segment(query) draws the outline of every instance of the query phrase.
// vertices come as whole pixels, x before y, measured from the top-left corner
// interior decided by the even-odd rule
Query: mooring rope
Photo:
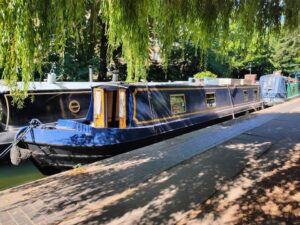
[[[28,127],[22,131],[16,139],[0,154],[0,159],[4,158],[10,151],[12,148],[13,147],[17,145],[24,137],[30,130],[32,128],[34,128],[40,125],[42,123],[37,119],[32,119],[30,122]]]

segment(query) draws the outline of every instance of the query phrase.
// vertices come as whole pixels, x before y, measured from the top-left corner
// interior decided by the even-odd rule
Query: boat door
[[[94,127],[99,128],[106,128],[107,126],[106,109],[105,105],[106,106],[105,90],[102,88],[94,88],[94,94],[93,92],[94,98]]]

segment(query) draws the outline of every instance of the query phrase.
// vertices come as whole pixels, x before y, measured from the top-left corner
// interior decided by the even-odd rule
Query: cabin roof
[[[116,83],[111,82],[103,83],[99,85],[95,85],[94,87],[101,87],[108,90],[115,90],[119,88],[130,89],[140,88],[144,88],[151,87],[149,88],[164,87],[191,87],[217,86],[217,87],[222,86],[228,86],[226,85],[200,85],[202,84],[196,82],[180,81],[176,81],[172,82],[147,82],[149,83],[141,82],[132,83],[114,82]],[[244,86],[242,85],[237,85],[240,86]],[[254,84],[254,86],[256,85],[258,84]],[[245,85],[248,86],[250,85]]]
[[[287,80],[288,78],[280,74],[266,74],[268,75],[264,75],[260,77],[260,82],[264,82],[266,80],[270,79],[283,80]]]
[[[28,90],[29,92],[34,91],[53,91],[58,90],[56,91],[73,90],[90,90],[92,86],[97,86],[104,83],[98,82],[57,82],[53,83],[41,82],[29,82],[28,86]],[[0,94],[2,94],[9,93],[10,89],[9,88],[4,82],[0,82]],[[22,82],[18,82],[18,87],[19,89],[23,89],[24,85],[24,83]]]
[[[262,94],[263,96],[267,94],[270,95],[270,93],[286,93],[286,83],[287,77],[277,74],[268,74],[270,75],[265,75],[260,77],[260,82]]]

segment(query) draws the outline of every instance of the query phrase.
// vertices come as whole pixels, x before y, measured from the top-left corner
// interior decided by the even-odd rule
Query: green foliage
[[[282,36],[279,40],[280,41],[273,41],[275,55],[274,53],[273,59],[274,65],[276,70],[282,70],[287,73],[291,73],[296,71],[300,71],[300,63],[299,65],[300,59],[300,32],[295,32],[291,33],[287,33]]]
[[[234,48],[229,51],[226,57],[231,67],[233,77],[243,77],[244,74],[249,73],[251,66],[251,72],[260,75],[272,73],[275,70],[281,70],[285,73],[288,74],[292,72],[300,70],[299,62],[300,54],[300,39],[299,32],[289,32],[285,31],[280,35],[275,35],[270,37],[270,41],[265,41],[253,42],[249,47],[247,51],[242,48],[237,48],[238,44],[237,45],[233,43]]]
[[[217,75],[209,71],[201,71],[203,72],[199,72],[194,75],[194,78],[205,78],[203,77],[217,78]]]
[[[11,88],[11,92],[15,97],[15,102],[21,103],[24,98],[28,87],[28,83],[32,78],[34,71],[41,71],[42,61],[49,51],[53,49],[60,53],[64,51],[65,43],[66,39],[72,36],[78,38],[77,32],[73,32],[78,24],[80,24],[86,13],[85,8],[85,1],[70,0],[66,1],[26,1],[18,0],[14,1],[6,0],[0,0],[0,28],[2,32],[0,36],[0,67],[4,67],[3,76]],[[16,83],[20,76],[25,84],[22,90],[18,90]]]
[[[26,95],[27,83],[33,79],[33,75],[36,70],[42,75],[42,66],[44,58],[51,52],[57,52],[63,59],[67,40],[73,39],[76,47],[76,56],[96,54],[96,48],[100,53],[103,46],[99,46],[99,32],[103,32],[107,35],[109,48],[108,64],[113,57],[114,50],[122,47],[122,55],[127,64],[127,81],[136,81],[147,76],[147,68],[149,64],[149,57],[148,53],[150,33],[152,38],[157,39],[161,48],[161,57],[166,68],[175,41],[179,40],[183,43],[190,42],[196,49],[200,47],[204,51],[210,48],[219,51],[220,55],[226,55],[224,52],[239,48],[240,53],[251,44],[255,44],[252,40],[267,40],[272,33],[279,33],[282,28],[293,29],[299,29],[300,13],[300,2],[293,0],[213,0],[174,0],[170,1],[160,0],[112,0],[108,1],[92,0],[49,0],[45,1],[37,0],[0,0],[0,28],[2,32],[0,38],[0,68],[3,68],[3,75],[12,89],[12,93],[21,98]],[[16,82],[20,79],[25,82],[24,90],[20,91],[16,88]],[[105,22],[105,31],[101,30],[99,18]],[[73,61],[73,57],[65,55],[65,61]],[[92,57],[82,60],[86,62],[96,59]],[[75,74],[70,69],[70,75]],[[204,60],[204,64],[208,61]]]
[[[67,43],[64,54],[64,57],[61,58],[58,63],[57,73],[62,80],[69,81],[88,81],[89,79],[88,70],[88,66],[91,65],[93,69],[93,72],[97,73],[99,69],[99,64],[100,60],[98,55],[93,51],[80,51],[80,49],[85,49],[89,46],[86,44],[82,44],[82,46],[76,46],[74,40],[68,40]]]
[[[74,169],[78,169],[82,167],[82,164],[79,163],[79,164],[74,165],[73,168]]]
[[[267,38],[269,33],[276,32],[280,30],[282,23],[281,16],[284,14],[287,7],[293,7],[300,8],[297,4],[285,3],[285,1],[275,0],[271,1],[267,0],[259,1],[254,0],[248,1],[214,0],[216,1],[206,0],[199,1],[195,0],[153,1],[141,0],[129,1],[116,0],[112,1],[104,1],[104,13],[108,27],[109,42],[111,46],[117,46],[122,45],[123,49],[123,53],[128,65],[129,80],[136,80],[141,76],[145,76],[144,70],[148,63],[148,59],[147,50],[149,46],[149,31],[150,27],[154,35],[159,41],[162,48],[162,55],[165,65],[169,57],[175,40],[190,41],[197,47],[206,48],[216,46],[212,39],[217,40],[220,50],[224,50],[226,45],[230,42],[230,35],[232,28],[229,23],[234,23],[236,32],[235,37],[239,39],[240,46],[248,44],[253,38],[253,34],[256,34],[255,38]],[[285,23],[291,25],[290,27],[298,26],[298,19],[287,17]]]
[[[242,78],[244,74],[251,72],[260,75],[272,73],[274,70],[274,65],[272,59],[273,53],[274,55],[274,50],[271,45],[267,42],[263,43],[260,43],[255,46],[251,45],[247,52],[242,49],[235,52],[230,52],[229,58],[232,71],[232,77]]]

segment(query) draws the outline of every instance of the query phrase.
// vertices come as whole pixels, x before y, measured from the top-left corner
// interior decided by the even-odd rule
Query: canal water
[[[22,165],[16,166],[5,164],[0,164],[0,191],[5,189],[23,184],[32,181],[45,177],[44,175],[39,172],[33,164],[29,161],[26,162],[21,164]]]

